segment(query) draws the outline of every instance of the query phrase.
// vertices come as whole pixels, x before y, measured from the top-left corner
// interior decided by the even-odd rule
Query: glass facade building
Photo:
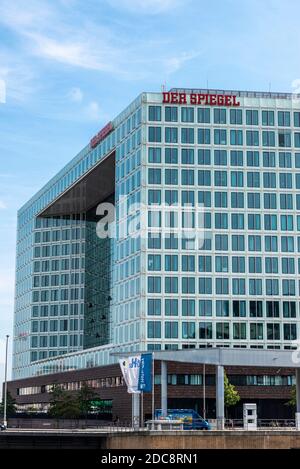
[[[56,176],[19,211],[18,220],[13,375],[14,379],[57,371],[103,365],[115,362],[113,352],[124,351],[217,347],[290,349],[299,337],[300,243],[300,99],[292,94],[207,90],[173,90],[169,93],[143,93],[111,123],[110,127],[89,144]],[[100,237],[99,224],[108,211],[98,207],[102,203],[115,205],[112,237]]]

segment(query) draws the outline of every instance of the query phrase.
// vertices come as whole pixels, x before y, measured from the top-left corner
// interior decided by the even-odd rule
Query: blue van
[[[179,420],[183,422],[183,426],[184,430],[211,430],[211,425],[198,414],[195,410],[191,409],[168,409],[166,419],[175,420]],[[155,419],[157,420],[162,419],[162,412],[160,408],[155,411]]]

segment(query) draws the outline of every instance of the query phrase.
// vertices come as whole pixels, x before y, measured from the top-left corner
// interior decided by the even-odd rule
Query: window
[[[231,215],[231,228],[234,229],[244,229],[244,214],[241,214],[235,213]]]
[[[233,145],[243,145],[243,131],[241,130],[230,130],[230,144]]]
[[[149,106],[148,113],[149,122],[150,121],[161,121],[161,106]]]
[[[290,125],[290,112],[288,111],[278,111],[278,126],[281,127],[287,126],[288,128]]]
[[[181,110],[181,121],[184,122],[193,123],[194,121],[194,108],[192,107],[182,107]]]
[[[214,123],[217,124],[226,124],[226,109],[215,108],[214,111]]]
[[[257,151],[247,151],[247,166],[254,167],[259,167],[260,163],[259,152]]]
[[[178,278],[176,277],[165,277],[165,293],[178,293]]]
[[[291,132],[287,131],[279,131],[278,134],[278,146],[281,147],[291,147]]]
[[[151,144],[151,142],[155,143],[154,142],[160,143],[161,141],[161,127],[149,127],[148,130],[148,140]]]
[[[264,208],[267,209],[277,209],[277,205],[276,194],[272,193],[264,193]]]
[[[262,280],[260,279],[249,279],[249,294],[252,295],[262,295]]]
[[[232,272],[235,273],[244,273],[245,271],[245,258],[240,256],[233,256],[232,259]]]
[[[161,183],[161,171],[160,169],[152,168],[148,168],[148,183],[151,184],[156,184],[160,185]]]
[[[260,173],[258,172],[247,172],[247,187],[260,187]]]
[[[258,125],[258,110],[246,110],[246,125]]]
[[[219,317],[228,317],[229,315],[229,301],[227,300],[217,300],[216,303],[216,316]]]
[[[247,338],[246,335],[246,323],[233,323],[233,339],[236,340],[244,340]]]
[[[273,215],[267,214],[268,215],[264,215],[264,229],[267,230],[277,230],[277,215]]]
[[[147,330],[148,328],[148,338],[153,339],[157,338],[161,338],[161,322],[159,321],[148,321]]]
[[[170,339],[174,339],[178,338],[178,322],[174,321],[166,321],[165,324],[165,338]]]
[[[199,256],[198,265],[199,272],[211,272],[212,270],[212,260],[211,256]]]
[[[182,293],[185,294],[195,294],[195,278],[193,277],[182,277]]]
[[[248,208],[256,209],[260,209],[260,193],[250,192],[248,192],[247,197],[247,202]]]
[[[161,269],[161,256],[159,255],[149,254],[148,257],[148,270],[153,271],[160,271]]]
[[[225,150],[215,150],[214,155],[214,164],[217,165],[226,166],[227,164],[227,151]]]
[[[217,322],[216,325],[216,339],[224,340],[228,340],[229,338],[229,323],[227,322]]]
[[[262,131],[262,145],[266,147],[274,147],[275,145],[275,132],[273,131]]]
[[[240,301],[234,300],[233,303],[233,317],[246,317],[246,301]]]
[[[178,164],[178,149],[176,148],[165,148],[165,163],[168,164]]]
[[[293,301],[283,301],[283,317],[286,318],[295,318],[296,316],[296,303]]]
[[[262,125],[265,126],[274,126],[274,111],[264,111],[263,109],[262,114]]]
[[[263,324],[261,323],[250,323],[250,340],[263,340]]]
[[[178,129],[175,127],[165,127],[165,143],[178,143]]]
[[[226,208],[228,204],[227,203],[227,192],[215,192],[215,207],[218,208]]]
[[[161,277],[148,276],[148,293],[160,293],[161,291]]]
[[[165,121],[168,122],[177,122],[178,120],[178,108],[176,107],[166,106],[165,109]]]
[[[168,316],[178,316],[178,299],[165,299],[165,315]]]
[[[279,152],[279,167],[282,168],[292,168],[292,160],[291,153],[289,152]]]
[[[228,278],[216,278],[215,281],[215,286],[216,294],[220,294],[227,295],[229,294],[229,283]]]
[[[298,112],[294,112],[294,126],[296,127],[300,127],[300,112],[296,111]]]
[[[227,143],[227,133],[226,129],[214,129],[214,144],[217,145],[226,145]]]
[[[184,185],[194,185],[194,170],[190,170],[184,169],[181,172],[181,184]]]
[[[297,331],[296,324],[283,324],[283,330],[284,340],[297,340]]]
[[[293,195],[291,194],[280,194],[280,208],[282,209],[289,210],[293,210]]]
[[[246,133],[246,145],[249,146],[259,146],[259,132],[257,131],[253,131],[247,130]]]
[[[182,338],[185,339],[195,339],[195,323],[193,322],[183,322],[182,325]]]
[[[276,173],[266,172],[267,173],[263,173],[263,187],[266,188],[276,188]]]
[[[242,125],[242,111],[240,108],[239,110],[235,109],[230,109],[230,124],[238,125]]]
[[[216,235],[215,236],[215,249],[218,251],[228,251],[228,235],[222,235],[218,234]]]
[[[212,323],[210,322],[200,322],[199,325],[199,338],[202,339],[207,340],[212,339]]]
[[[203,186],[211,186],[211,172],[208,170],[198,170],[198,185]]]
[[[198,108],[198,123],[210,123],[210,108]]]
[[[231,171],[231,187],[243,187],[244,185],[243,172],[241,171]]]
[[[212,301],[210,300],[199,300],[199,316],[212,316]]]
[[[215,259],[215,268],[216,272],[228,272],[228,257],[226,256],[216,256]],[[200,270],[200,262],[199,263],[199,272]],[[200,257],[199,260],[200,261]]]
[[[182,302],[182,316],[195,316],[195,300],[189,299],[183,299]]]
[[[227,172],[225,171],[215,171],[214,174],[214,180],[215,186],[227,186]]]
[[[250,317],[263,317],[263,312],[262,301],[250,301],[249,307],[249,311]]]
[[[267,323],[267,340],[280,340],[280,325],[277,323]]]
[[[210,134],[210,129],[203,129],[199,128],[198,131],[198,144],[210,144],[211,139]]]
[[[186,144],[194,144],[194,129],[192,128],[182,128],[181,131],[181,143]]]
[[[237,150],[231,150],[230,154],[231,162],[231,166],[243,166],[243,151]]]
[[[211,163],[211,159],[210,150],[203,149],[199,149],[198,152],[198,164],[201,165],[210,165]]]
[[[165,184],[168,185],[178,185],[178,170],[176,169],[165,169]]]
[[[232,294],[235,295],[245,295],[245,279],[235,278],[233,278],[232,281]]]
[[[212,279],[207,277],[200,277],[199,280],[199,294],[211,294],[212,292]]]
[[[181,163],[184,164],[194,164],[194,149],[182,149],[181,156]]]
[[[153,315],[160,316],[161,314],[161,300],[159,299],[148,299],[148,305],[147,312],[148,310],[148,315]]]

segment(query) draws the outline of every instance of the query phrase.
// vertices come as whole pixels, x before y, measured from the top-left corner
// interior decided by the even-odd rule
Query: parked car
[[[155,420],[163,419],[176,420],[182,421],[184,430],[211,430],[211,425],[198,414],[195,410],[191,409],[168,409],[166,417],[162,417],[162,412],[160,408],[155,411]]]
[[[0,424],[0,431],[6,430],[6,426],[4,424]]]

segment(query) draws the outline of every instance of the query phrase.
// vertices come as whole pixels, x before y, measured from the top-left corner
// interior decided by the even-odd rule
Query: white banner
[[[141,355],[137,355],[125,358],[119,360],[120,367],[126,384],[128,393],[139,393],[138,386],[139,376],[139,372],[141,361]]]

